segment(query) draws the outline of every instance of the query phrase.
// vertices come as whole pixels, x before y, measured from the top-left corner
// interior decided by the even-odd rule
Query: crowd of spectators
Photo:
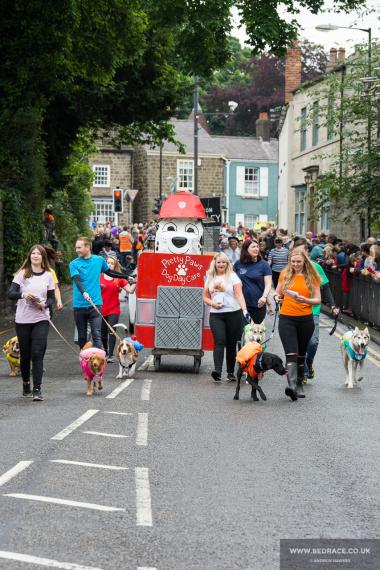
[[[320,264],[323,268],[335,270],[340,273],[341,277],[342,296],[343,300],[341,309],[349,314],[351,313],[348,300],[351,280],[360,274],[380,285],[380,237],[370,237],[364,242],[360,244],[355,244],[350,240],[343,240],[332,234],[327,234],[322,232],[317,234],[310,231],[305,234],[309,250],[310,259]],[[234,228],[225,223],[221,229],[219,240],[219,247],[229,258],[233,264],[239,256],[244,240],[253,239],[258,241],[261,256],[272,266],[273,278],[277,279],[279,274],[287,262],[289,252],[295,239],[300,236],[293,235],[289,236],[286,229],[278,229],[271,225],[263,225],[259,230],[252,230],[244,227],[240,224]]]
[[[93,233],[92,250],[94,254],[102,256],[106,259],[111,256],[115,256],[125,270],[132,264],[137,264],[138,255],[143,251],[154,251],[155,241],[156,223],[152,221],[149,223],[135,223],[131,225],[117,226],[109,222],[101,223],[97,223],[96,227],[92,229]]]

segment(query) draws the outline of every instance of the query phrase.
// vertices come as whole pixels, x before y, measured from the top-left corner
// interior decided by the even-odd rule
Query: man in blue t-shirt
[[[76,243],[76,252],[79,256],[69,263],[70,274],[73,280],[73,300],[74,318],[78,332],[78,343],[81,350],[87,341],[87,327],[89,323],[94,347],[103,348],[101,337],[101,328],[102,316],[101,318],[102,300],[100,282],[100,274],[104,273],[112,277],[118,277],[127,278],[125,274],[112,271],[107,264],[104,258],[97,255],[92,255],[91,250],[91,242],[89,238],[85,237],[80,237]],[[97,308],[97,311],[90,302],[90,299]]]

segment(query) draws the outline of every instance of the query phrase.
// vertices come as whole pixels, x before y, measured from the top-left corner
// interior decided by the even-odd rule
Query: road
[[[210,353],[203,359],[200,376],[192,374],[192,359],[184,357],[163,357],[161,372],[138,371],[131,382],[116,380],[116,364],[107,365],[105,392],[87,398],[77,357],[54,332],[50,330],[44,384],[45,402],[34,402],[21,398],[21,380],[9,378],[4,357],[0,362],[0,511],[0,568],[9,570],[46,567],[71,569],[138,570],[273,570],[279,568],[279,542],[281,538],[375,538],[379,536],[378,497],[379,465],[380,349],[372,344],[362,387],[349,391],[343,387],[344,377],[337,336],[330,337],[324,327],[316,363],[317,378],[306,385],[306,399],[292,403],[284,395],[285,380],[268,372],[264,381],[268,402],[250,402],[248,386],[242,385],[241,401],[233,401],[234,384],[215,385],[210,378],[212,362]],[[68,305],[55,318],[56,325],[74,348],[72,311]],[[267,349],[283,355],[277,333]],[[11,330],[1,334],[2,342],[11,336]]]

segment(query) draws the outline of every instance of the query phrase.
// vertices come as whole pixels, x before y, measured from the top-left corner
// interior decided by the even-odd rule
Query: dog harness
[[[20,363],[20,361],[18,357],[14,357],[13,355],[8,353],[6,356],[7,359],[11,364],[16,365],[19,367]]]
[[[258,378],[260,381],[262,378],[262,367],[261,363],[262,359],[262,346],[258,343],[253,341],[249,341],[237,354],[236,359],[239,364],[244,372],[253,379]]]
[[[94,347],[89,348],[85,349],[80,352],[80,364],[85,377],[86,378],[94,378],[95,376],[94,372],[90,369],[89,364],[89,360],[92,355],[98,355],[103,357],[104,363],[101,369],[98,373],[97,376],[101,377],[105,371],[106,363],[106,354],[104,350]]]
[[[340,344],[344,349],[347,353],[350,359],[359,362],[365,359],[367,355],[368,350],[366,346],[363,354],[360,354],[355,351],[352,347],[350,343],[350,341],[353,335],[353,331],[349,331],[340,339]]]

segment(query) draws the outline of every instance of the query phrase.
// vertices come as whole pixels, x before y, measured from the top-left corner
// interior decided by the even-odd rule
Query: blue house
[[[232,226],[236,226],[240,223],[249,228],[253,228],[261,223],[278,221],[278,197],[277,193],[278,175],[278,139],[265,140],[261,137],[217,137],[219,142],[223,145],[225,154],[225,169],[224,184],[226,221]]]

